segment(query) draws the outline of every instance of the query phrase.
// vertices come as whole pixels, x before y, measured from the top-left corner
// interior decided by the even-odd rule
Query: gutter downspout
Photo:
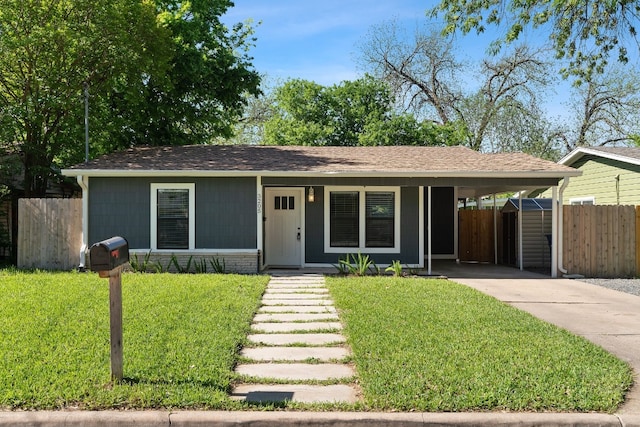
[[[87,237],[88,239],[88,199],[89,195],[88,190],[88,183],[82,175],[77,175],[77,182],[82,190],[82,244],[79,256],[79,262],[78,271],[84,271],[86,267],[86,253],[88,246]]]
[[[559,209],[558,216],[558,250],[557,254],[558,260],[558,270],[564,274],[568,273],[567,269],[563,266],[563,193],[565,189],[569,183],[570,179],[568,176],[563,178],[563,183],[560,187],[558,197],[558,205]]]

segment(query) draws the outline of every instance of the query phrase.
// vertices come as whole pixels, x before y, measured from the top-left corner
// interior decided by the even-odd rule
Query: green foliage
[[[182,2],[171,0],[116,0],[104,2],[81,0],[62,0],[54,2],[29,2],[9,0],[3,2],[0,20],[0,151],[23,152],[26,197],[43,196],[52,173],[51,165],[66,166],[84,160],[83,93],[86,85],[90,95],[90,124],[92,156],[140,144],[179,144],[208,142],[217,135],[229,136],[246,103],[245,94],[258,94],[259,75],[254,71],[247,50],[253,43],[251,24],[238,24],[229,29],[219,19],[233,4],[228,0]]]
[[[379,270],[375,264],[370,258],[369,255],[363,255],[359,252],[356,254],[346,254],[345,259],[338,259],[338,265],[334,265],[338,270],[340,274],[360,276],[364,276],[371,271],[377,272],[379,275]]]
[[[179,259],[175,254],[172,254],[165,271],[170,271],[172,266],[175,272],[183,274],[191,272],[191,267],[194,261],[193,255],[188,257],[186,265],[184,267],[180,264]]]
[[[231,28],[226,28],[219,19],[234,4],[228,0],[182,2],[174,0],[155,0],[160,27],[169,33],[170,67],[166,73],[153,76],[134,92],[124,83],[113,96],[106,99],[101,112],[105,119],[116,118],[101,139],[106,151],[116,148],[126,148],[132,145],[176,145],[208,143],[219,137],[232,137],[235,122],[240,118],[247,103],[247,95],[258,95],[260,79],[259,74],[253,70],[248,51],[254,44],[253,29],[250,22],[236,24]]]
[[[122,384],[111,384],[109,356],[109,285],[95,274],[77,273],[27,273],[5,270],[0,273],[0,408],[15,410],[72,409],[96,410],[109,409],[164,409],[168,408],[225,409],[239,408],[228,397],[239,349],[249,331],[252,318],[259,305],[269,277],[229,275],[223,276],[124,273],[122,277],[123,305],[124,380]]]
[[[326,281],[343,321],[362,390],[365,406],[371,410],[394,411],[514,411],[613,412],[624,400],[625,393],[633,382],[632,372],[629,366],[594,344],[472,289],[446,280],[386,277],[330,278]]]
[[[226,273],[226,266],[224,258],[221,260],[217,258],[210,259],[210,263],[215,273],[223,274]]]
[[[391,265],[386,268],[384,272],[392,272],[395,277],[402,277],[403,275],[403,268],[401,262],[398,260],[393,260]]]
[[[162,271],[162,267],[160,263],[156,261],[151,261],[151,250],[144,255],[143,260],[139,260],[138,254],[134,254],[130,259],[129,263],[131,268],[134,272],[144,273],[149,271],[158,273]]]
[[[556,1],[534,0],[524,2],[513,0],[492,1],[480,0],[441,0],[439,4],[429,12],[433,18],[442,13],[445,21],[445,33],[450,34],[459,31],[465,34],[475,30],[478,34],[485,31],[489,24],[502,29],[503,35],[493,42],[492,49],[497,52],[503,45],[518,41],[525,28],[530,28],[547,35],[555,50],[557,59],[570,61],[563,71],[565,76],[574,75],[589,81],[594,73],[602,73],[612,56],[622,63],[627,63],[629,58],[628,46],[637,50],[637,16],[640,11],[638,3],[624,0],[604,2],[597,0]]]
[[[9,145],[8,152],[21,152],[25,171],[25,193],[27,197],[44,195],[51,172],[51,166],[73,151],[84,153],[75,143],[82,144],[82,110],[80,101],[84,85],[88,85],[93,96],[106,96],[118,82],[134,82],[164,67],[164,56],[159,54],[166,39],[163,30],[156,25],[155,7],[146,1],[117,0],[106,2],[59,0],[55,4],[11,0],[3,2],[0,17],[1,36],[0,41],[0,140]]]
[[[409,114],[394,114],[390,88],[383,82],[368,75],[355,81],[345,81],[340,84],[327,87],[305,80],[290,80],[276,90],[274,111],[270,119],[266,121],[264,135],[266,145],[317,145],[340,146],[375,145],[454,145],[461,142],[460,131],[454,124],[447,126],[440,126],[430,122],[420,122]]]

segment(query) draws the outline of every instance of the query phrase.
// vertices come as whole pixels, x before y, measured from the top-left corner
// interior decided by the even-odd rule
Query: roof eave
[[[185,170],[133,170],[117,169],[113,170],[103,169],[62,169],[62,174],[66,176],[111,177],[231,177],[277,176],[298,177],[333,177],[338,176],[346,178],[378,178],[382,177],[419,178],[517,178],[561,178],[580,176],[583,172],[578,170],[562,171],[431,171],[391,171],[387,172],[365,171],[360,172],[328,171],[321,172],[315,171],[229,171]]]
[[[640,159],[607,152],[585,147],[581,147],[574,150],[561,159],[558,163],[563,165],[570,166],[581,158],[586,155],[591,155],[636,165],[640,165]]]

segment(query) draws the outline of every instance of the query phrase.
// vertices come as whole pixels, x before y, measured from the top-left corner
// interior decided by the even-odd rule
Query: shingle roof
[[[640,164],[640,147],[579,147],[568,154],[559,161],[560,164],[571,165],[581,158],[586,155],[592,155],[617,160],[623,162],[634,164]]]
[[[593,150],[624,157],[626,157],[640,160],[640,147],[592,147]]]
[[[395,174],[427,174],[462,175],[483,172],[489,175],[493,173],[541,173],[562,176],[576,171],[572,168],[519,153],[497,154],[483,154],[464,147],[381,146],[369,147],[340,147],[219,145],[194,145],[166,147],[137,147],[122,152],[106,155],[86,163],[76,165],[64,171],[68,175],[77,175],[89,172],[106,171],[197,171],[310,173],[327,174]]]

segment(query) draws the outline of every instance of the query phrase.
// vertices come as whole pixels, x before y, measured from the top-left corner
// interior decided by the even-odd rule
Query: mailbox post
[[[122,322],[122,304],[121,273],[123,269],[129,261],[129,251],[128,242],[124,238],[117,236],[96,243],[90,247],[90,262],[91,270],[98,273],[101,278],[109,278],[110,322],[111,364],[111,369],[112,379],[117,382],[122,381],[123,377]]]

